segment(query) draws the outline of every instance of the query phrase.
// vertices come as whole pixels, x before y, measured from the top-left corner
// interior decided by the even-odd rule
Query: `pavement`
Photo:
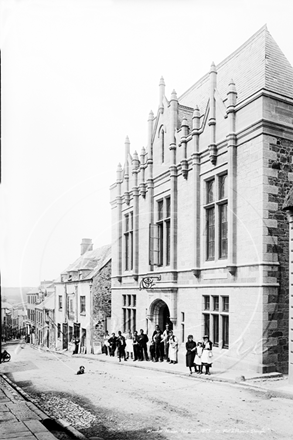
[[[12,386],[7,379],[2,376],[0,379],[0,436],[1,440],[7,439],[28,440],[56,440],[56,437],[41,423],[48,419],[48,416],[37,408],[34,404],[24,399]]]
[[[134,361],[130,359],[120,362],[116,356],[112,357],[101,354],[79,354],[73,356],[81,360],[80,364],[82,365],[82,359],[94,360],[98,362],[118,364],[121,367],[136,368],[157,371],[187,377],[191,380],[224,382],[236,386],[244,387],[252,390],[264,393],[269,397],[293,399],[293,385],[289,384],[288,377],[280,373],[256,374],[249,372],[237,371],[233,369],[227,370],[221,370],[213,368],[210,375],[189,374],[189,370],[182,363],[170,364],[166,362]],[[34,404],[29,398],[24,391],[10,381],[10,379],[3,374],[7,368],[1,368],[0,381],[0,439],[35,440],[54,440],[56,438],[45,426],[50,417]],[[72,434],[72,438],[85,438],[82,434],[61,420],[58,420],[59,425]],[[67,351],[57,352],[68,357],[73,357],[72,353]],[[38,347],[32,347],[38,350],[49,351]],[[1,366],[8,367],[9,363],[1,364]]]

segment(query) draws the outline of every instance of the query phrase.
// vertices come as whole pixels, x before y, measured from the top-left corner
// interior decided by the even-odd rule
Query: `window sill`
[[[80,316],[86,316],[86,312],[80,312]]]

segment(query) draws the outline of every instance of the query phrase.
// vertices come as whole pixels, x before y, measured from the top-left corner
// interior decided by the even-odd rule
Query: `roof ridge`
[[[219,69],[234,57],[240,52],[249,44],[254,40],[260,35],[261,35],[264,30],[268,32],[267,24],[265,24],[247,40],[233,52],[231,54],[218,64],[216,66],[217,71]],[[197,86],[201,84],[209,76],[209,72],[208,72],[203,76],[186,91],[178,98],[178,102],[181,99]]]
[[[269,32],[266,24],[263,26],[254,34],[245,42],[221,62],[217,65],[216,66],[217,69],[221,67],[232,58],[241,51],[249,44],[259,36],[264,30],[268,32]]]

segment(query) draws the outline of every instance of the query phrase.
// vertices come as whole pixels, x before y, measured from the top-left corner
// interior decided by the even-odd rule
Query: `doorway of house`
[[[173,327],[172,323],[170,320],[170,313],[168,305],[162,300],[160,299],[155,302],[153,306],[153,310],[154,324],[159,326],[162,332],[163,331],[164,331],[166,327],[166,323],[167,325],[168,323],[171,330]]]
[[[63,323],[63,349],[68,349],[68,325],[67,323]]]

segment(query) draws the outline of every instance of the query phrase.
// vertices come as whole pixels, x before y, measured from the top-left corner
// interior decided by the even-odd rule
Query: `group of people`
[[[192,368],[194,368],[194,372],[198,374],[203,374],[203,365],[205,368],[205,374],[210,375],[210,368],[212,365],[212,360],[213,356],[212,349],[212,343],[209,339],[208,335],[203,336],[203,340],[196,343],[193,339],[193,335],[189,335],[186,344],[186,366],[189,367],[190,373],[191,374],[193,373]]]
[[[123,335],[121,331],[118,331],[118,335],[106,333],[104,339],[103,351],[106,355],[115,356],[115,353],[121,362],[122,358],[126,361],[131,358],[134,361],[144,361],[162,362],[165,360],[170,363],[173,364],[177,363],[178,341],[176,337],[168,324],[163,332],[157,324],[150,341],[142,328],[140,332],[134,331],[133,333],[129,332]],[[149,353],[148,350],[148,342],[150,342],[149,347]]]
[[[121,331],[118,331],[117,337],[113,331],[110,337],[107,331],[104,337],[104,342],[103,351],[106,355],[113,356],[116,354],[119,359],[119,363],[123,358],[125,362],[129,359],[136,361],[149,360],[147,350],[148,336],[144,332],[141,328],[139,335],[137,331],[132,332],[134,333],[129,332],[124,336]]]
[[[178,340],[168,323],[163,332],[157,324],[150,340],[141,328],[140,332],[134,331],[133,333],[129,332],[124,335],[118,330],[118,335],[106,333],[104,337],[103,353],[110,356],[117,356],[120,363],[122,359],[124,360],[161,362],[165,361],[171,364],[176,364],[178,361]],[[193,373],[192,369],[199,374],[203,374],[203,365],[205,368],[205,374],[210,374],[210,368],[212,365],[212,343],[206,334],[203,338],[203,341],[195,342],[192,335],[189,335],[186,344],[186,365],[189,369],[191,374]],[[148,350],[148,341],[149,342],[149,353]]]

